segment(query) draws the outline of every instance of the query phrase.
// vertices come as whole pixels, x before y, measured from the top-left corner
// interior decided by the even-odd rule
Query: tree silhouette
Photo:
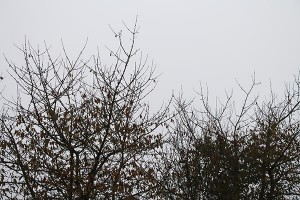
[[[257,199],[261,200],[270,199],[284,199],[299,198],[300,194],[299,190],[300,180],[299,172],[300,164],[299,116],[300,106],[299,79],[297,78],[293,87],[287,87],[284,98],[279,101],[272,91],[270,101],[258,103],[258,97],[251,99],[251,93],[257,84],[254,78],[249,91],[241,87],[245,95],[245,99],[238,113],[233,106],[232,96],[228,96],[226,103],[220,103],[215,110],[209,106],[208,97],[201,90],[199,94],[202,104],[201,109],[192,108],[192,102],[185,101],[182,96],[176,100],[178,113],[173,126],[169,127],[170,139],[169,146],[164,155],[165,167],[161,169],[165,177],[165,183],[160,195],[165,199]]]
[[[27,40],[23,47],[18,49],[24,54],[24,65],[18,65],[7,59],[11,75],[18,85],[18,94],[16,100],[6,100],[1,117],[0,154],[0,196],[4,199],[123,199],[171,199],[202,200],[225,199],[231,200],[250,199],[266,200],[277,199],[300,199],[300,137],[299,115],[300,109],[300,78],[296,77],[293,85],[287,85],[284,95],[281,99],[271,91],[269,100],[260,101],[259,96],[253,96],[253,90],[258,84],[254,78],[248,90],[239,85],[244,97],[240,108],[236,107],[231,94],[223,101],[219,100],[216,109],[210,106],[207,94],[201,89],[199,94],[201,105],[196,107],[193,101],[184,100],[183,94],[175,99],[175,109],[171,113],[170,106],[173,100],[155,112],[150,111],[150,106],[145,99],[155,88],[157,77],[154,76],[154,68],[134,46],[139,29],[136,22],[131,30],[125,25],[125,31],[117,32],[111,29],[118,44],[117,50],[107,49],[113,64],[108,66],[102,64],[99,53],[86,60],[82,59],[85,46],[74,60],[70,59],[62,44],[63,54],[55,58],[46,44],[44,50],[34,49]],[[129,35],[129,44],[123,41]]]
[[[8,102],[10,106],[2,117],[2,125],[0,163],[1,173],[0,196],[11,199],[129,199],[148,198],[157,184],[155,171],[157,155],[154,153],[162,146],[162,134],[155,130],[168,120],[168,107],[162,108],[156,113],[150,114],[149,105],[144,102],[144,98],[154,89],[155,83],[154,70],[153,66],[147,64],[147,59],[143,59],[142,54],[136,59],[139,52],[135,47],[136,36],[138,29],[136,22],[132,30],[125,26],[127,31],[131,36],[131,44],[127,48],[123,43],[121,32],[115,33],[119,46],[116,51],[108,50],[116,62],[108,68],[101,64],[99,54],[86,61],[82,59],[83,48],[75,60],[71,60],[65,50],[62,57],[53,58],[48,47],[43,51],[32,48],[28,42],[20,49],[24,55],[24,66],[18,66],[8,61],[10,68],[20,90],[17,101]]]

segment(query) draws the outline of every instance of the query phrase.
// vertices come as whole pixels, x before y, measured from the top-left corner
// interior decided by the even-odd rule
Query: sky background
[[[20,1],[14,0],[0,0],[0,75],[4,76],[5,95],[15,95],[15,86],[6,71],[8,66],[3,55],[17,63],[22,61],[21,54],[14,45],[21,46],[24,42],[26,37],[34,47],[46,43],[53,46],[52,52],[59,54],[61,50],[61,38],[70,56],[75,56],[81,49],[88,37],[88,44],[84,56],[86,58],[93,54],[97,53],[97,46],[100,50],[100,54],[106,55],[110,54],[104,46],[114,47],[116,41],[108,25],[110,25],[116,30],[124,29],[123,20],[127,25],[132,26],[137,15],[140,28],[137,45],[156,65],[156,73],[161,74],[157,88],[151,97],[151,101],[157,103],[168,100],[173,91],[176,95],[182,89],[187,99],[196,96],[194,90],[199,91],[201,83],[208,86],[210,95],[224,97],[224,91],[237,90],[236,80],[247,88],[251,82],[251,77],[255,71],[257,81],[262,83],[256,92],[263,96],[267,93],[271,80],[274,91],[283,92],[284,82],[293,82],[293,74],[298,74],[300,63],[300,0],[197,0],[193,1],[173,0],[126,0],[121,1],[87,0],[83,1],[33,0]],[[238,100],[240,92],[236,92]]]

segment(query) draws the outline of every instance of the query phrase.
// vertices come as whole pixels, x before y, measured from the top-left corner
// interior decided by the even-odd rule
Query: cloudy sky
[[[116,30],[124,29],[122,21],[131,26],[138,14],[138,23],[141,27],[137,45],[157,66],[157,73],[161,74],[154,98],[158,101],[166,100],[173,92],[178,93],[181,88],[188,97],[195,96],[194,90],[199,90],[199,83],[207,84],[212,95],[221,95],[226,91],[236,87],[236,79],[247,88],[255,71],[256,77],[262,84],[259,91],[262,96],[272,81],[273,90],[282,90],[285,82],[291,82],[294,74],[298,73],[300,65],[300,0],[197,0],[193,1],[173,0],[124,0],[120,1],[88,0],[51,1],[33,0],[20,1],[14,0],[0,0],[0,54],[0,74],[5,77],[6,92],[11,91],[12,84],[6,71],[7,67],[3,54],[16,62],[20,61],[20,54],[14,45],[23,45],[26,36],[33,46],[43,45],[44,41],[52,45],[59,53],[62,39],[69,53],[76,56],[88,37],[88,44],[85,54],[87,56],[96,53],[98,46],[101,54],[109,54],[104,46],[113,46],[115,40],[108,24]]]

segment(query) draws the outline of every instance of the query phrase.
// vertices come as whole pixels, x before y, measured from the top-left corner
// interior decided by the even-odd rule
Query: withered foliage
[[[127,199],[150,198],[153,190],[157,185],[156,167],[157,151],[163,143],[162,139],[163,135],[157,129],[168,120],[168,106],[161,109],[156,113],[150,113],[145,98],[155,87],[154,68],[142,56],[135,47],[136,36],[138,29],[136,23],[133,29],[125,27],[130,36],[130,45],[123,44],[122,32],[114,33],[119,45],[117,51],[109,50],[110,55],[115,61],[109,68],[101,64],[99,55],[93,57],[87,61],[83,61],[82,57],[83,49],[75,60],[71,60],[65,50],[62,56],[53,58],[48,47],[42,52],[33,48],[28,42],[20,49],[24,55],[24,65],[20,66],[8,61],[10,68],[19,88],[18,100],[9,102],[9,107],[2,116],[2,120],[0,168],[1,172],[0,183],[0,196],[9,199]]]
[[[299,77],[296,77],[293,85],[287,85],[285,93],[281,98],[271,92],[269,100],[262,101],[253,95],[253,91],[257,84],[255,77],[248,91],[239,85],[245,98],[239,110],[229,94],[225,102],[219,101],[216,108],[210,106],[207,94],[200,90],[199,95],[201,104],[198,108],[192,101],[187,101],[181,96],[176,99],[174,112],[169,111],[171,101],[156,112],[150,111],[146,98],[156,85],[154,69],[135,47],[138,28],[136,22],[132,30],[125,25],[125,31],[116,32],[112,30],[119,47],[115,50],[107,50],[114,64],[107,66],[102,64],[99,53],[87,60],[82,59],[85,46],[74,60],[70,59],[63,45],[63,54],[55,58],[46,44],[43,51],[33,48],[28,41],[20,50],[25,58],[22,66],[7,60],[11,75],[18,85],[18,95],[16,100],[6,100],[1,117],[0,154],[0,198],[5,199],[132,199],[168,199],[205,200],[222,199],[226,200],[255,199],[261,200],[286,199],[300,199],[300,140],[299,136],[300,86]],[[123,42],[127,34],[131,36],[129,42]]]

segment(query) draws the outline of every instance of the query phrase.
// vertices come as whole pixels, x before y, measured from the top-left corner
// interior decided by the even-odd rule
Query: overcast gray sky
[[[35,0],[18,1],[14,0],[0,0],[0,53],[5,55],[12,60],[20,61],[20,54],[13,44],[20,45],[24,43],[25,36],[34,46],[39,44],[42,46],[44,40],[59,50],[61,46],[60,40],[62,39],[71,55],[78,53],[88,37],[89,42],[85,55],[94,54],[100,47],[100,53],[108,53],[104,46],[111,46],[114,42],[114,38],[109,28],[108,23],[117,30],[123,29],[122,20],[131,26],[138,14],[138,22],[141,27],[137,45],[157,65],[157,73],[162,73],[156,92],[162,100],[166,100],[173,91],[178,92],[182,86],[184,93],[190,97],[194,95],[193,89],[199,89],[199,82],[207,83],[210,91],[214,95],[223,94],[225,89],[229,90],[236,86],[236,79],[246,86],[250,84],[251,76],[255,71],[258,80],[263,83],[259,93],[263,93],[271,80],[275,90],[281,90],[286,82],[292,81],[293,74],[297,74],[300,66],[300,0],[197,0],[193,1],[173,0],[124,0],[120,1],[84,0],[58,0]],[[3,56],[0,56],[0,74],[7,77],[7,65]],[[6,80],[6,92],[11,84]]]

